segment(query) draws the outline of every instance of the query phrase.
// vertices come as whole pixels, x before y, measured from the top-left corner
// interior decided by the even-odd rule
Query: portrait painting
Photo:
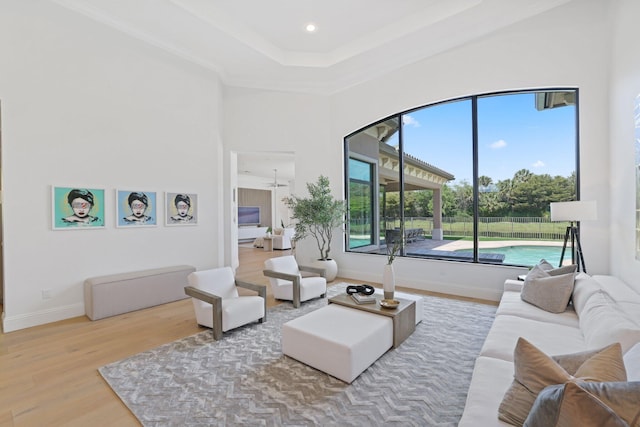
[[[165,198],[166,211],[165,220],[167,226],[192,225],[197,225],[198,217],[198,203],[197,194],[191,193],[179,193],[167,192]]]
[[[116,226],[119,228],[142,227],[153,227],[157,226],[157,213],[156,192],[133,190],[116,190]]]
[[[105,224],[105,193],[104,189],[97,189],[82,187],[62,187],[52,186],[52,226],[54,230],[86,229],[95,228],[104,228]]]

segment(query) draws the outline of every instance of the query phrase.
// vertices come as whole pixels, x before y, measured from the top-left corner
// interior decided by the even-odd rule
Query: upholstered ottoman
[[[387,351],[393,345],[393,328],[391,318],[333,304],[324,307],[285,323],[282,328],[282,349],[284,354],[317,369],[327,373],[345,382],[350,383]]]

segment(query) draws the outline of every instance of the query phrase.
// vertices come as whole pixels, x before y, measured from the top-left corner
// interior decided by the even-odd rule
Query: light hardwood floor
[[[180,301],[92,322],[84,316],[0,335],[0,426],[139,426],[138,421],[104,381],[96,369],[104,365],[193,334],[203,330],[196,323],[190,299]],[[265,252],[259,249],[239,247],[240,265],[237,272],[237,278],[266,285],[268,290],[268,307],[277,304],[269,291],[268,282],[262,273],[264,259],[269,257],[287,255],[290,251]],[[337,279],[334,283],[354,281]]]

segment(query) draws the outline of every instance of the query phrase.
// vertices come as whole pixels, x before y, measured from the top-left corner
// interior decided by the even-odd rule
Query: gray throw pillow
[[[569,427],[574,426],[587,427],[591,426],[604,427],[614,427],[623,426],[638,427],[640,423],[640,382],[577,382],[571,381],[564,384],[548,386],[539,393],[529,414],[524,423],[524,427]]]
[[[567,307],[572,294],[575,280],[575,273],[562,274],[554,276],[537,265],[526,275],[521,294],[521,299],[546,311],[553,313],[561,313],[565,311]]]

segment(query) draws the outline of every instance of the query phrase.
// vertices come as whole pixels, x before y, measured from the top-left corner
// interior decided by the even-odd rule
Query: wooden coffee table
[[[354,301],[351,296],[345,293],[328,299],[328,302],[372,313],[379,315],[390,317],[393,323],[393,347],[396,348],[409,336],[415,331],[415,315],[416,305],[414,301],[398,298],[394,299],[400,302],[398,307],[394,309],[384,308],[380,306],[380,301],[383,297],[375,294],[376,303],[364,304],[359,304]]]

